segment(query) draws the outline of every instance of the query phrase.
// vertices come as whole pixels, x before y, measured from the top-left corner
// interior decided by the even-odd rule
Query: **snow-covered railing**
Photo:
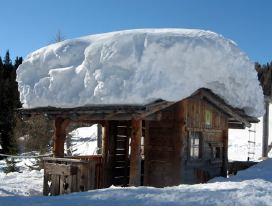
[[[49,157],[53,155],[51,154],[37,155],[16,155],[4,154],[0,154],[1,157],[17,158],[38,158]]]

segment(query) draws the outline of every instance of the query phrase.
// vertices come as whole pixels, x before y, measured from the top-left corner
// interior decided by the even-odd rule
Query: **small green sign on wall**
[[[211,127],[212,123],[212,112],[209,110],[205,110],[205,126]]]

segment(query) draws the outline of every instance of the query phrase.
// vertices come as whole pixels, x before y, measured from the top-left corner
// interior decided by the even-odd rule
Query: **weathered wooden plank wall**
[[[196,96],[181,101],[166,109],[161,111],[161,121],[146,121],[145,144],[145,162],[144,185],[150,185],[160,187],[172,185],[176,185],[182,183],[195,183],[204,182],[215,176],[225,175],[227,164],[227,142],[228,120],[227,116],[202,98]],[[190,152],[189,137],[191,132],[200,132],[202,139],[200,147],[200,159],[190,159]],[[213,144],[221,149],[221,156],[220,160],[213,160],[213,153],[214,149]],[[207,110],[211,115],[211,121],[209,125],[206,124],[206,114]]]
[[[181,148],[181,143],[177,142],[178,138],[180,135],[180,128],[176,127],[179,122],[175,114],[176,114],[177,104],[166,109],[161,112],[161,121],[145,121],[145,151],[144,159],[145,157],[144,166],[144,185],[149,185],[153,186],[160,187],[175,185],[179,184],[180,176],[180,164],[181,154],[180,156]]]
[[[45,159],[44,168],[44,184],[43,195],[56,195],[89,190],[93,189],[97,189],[102,187],[101,183],[102,179],[102,156],[88,156],[80,157],[79,155],[78,159],[58,158],[53,158]]]
[[[183,103],[187,103],[187,111],[183,114],[187,117],[185,122],[187,137],[182,138],[187,141],[184,147],[185,152],[183,159],[182,174],[182,183],[198,183],[205,182],[209,179],[215,176],[225,175],[226,171],[227,157],[227,147],[228,143],[227,138],[228,124],[228,120],[227,116],[216,108],[211,104],[204,100],[198,97],[193,98],[189,98],[181,102]],[[202,134],[201,149],[201,157],[197,160],[191,159],[189,154],[190,148],[189,141],[189,137],[190,132],[199,132]],[[213,146],[221,146],[222,155],[220,160],[213,160]],[[211,112],[211,124],[209,125],[206,124],[206,112]]]

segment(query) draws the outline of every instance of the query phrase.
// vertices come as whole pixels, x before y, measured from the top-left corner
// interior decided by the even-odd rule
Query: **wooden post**
[[[97,142],[98,152],[96,153],[101,154],[102,154],[102,125],[101,124],[97,124]]]
[[[268,157],[268,145],[269,129],[269,101],[266,97],[265,100],[265,113],[263,117],[263,138],[262,142],[263,140],[262,151],[262,157]]]
[[[223,150],[222,155],[223,153],[223,158],[222,171],[221,176],[226,177],[227,177],[228,165],[228,130],[227,126],[226,127],[223,131]],[[225,124],[227,125],[227,123]]]
[[[145,161],[149,161],[149,153],[150,149],[149,134],[149,121],[146,121],[145,119],[145,128],[144,145],[144,157]],[[144,186],[148,186],[149,184],[149,171],[148,173],[149,168],[149,164],[145,162],[144,165],[144,180],[143,184]]]
[[[64,157],[64,145],[66,137],[66,129],[69,124],[69,120],[58,117],[58,118],[55,119],[54,137],[54,144],[53,151],[54,157]]]
[[[131,132],[131,145],[130,164],[130,170],[129,185],[132,186],[140,186],[141,182],[141,147],[142,127],[142,120],[140,119],[132,119],[131,123],[131,127],[132,131]]]
[[[110,185],[110,183],[108,181],[108,163],[109,151],[108,153],[109,145],[109,122],[107,121],[105,121],[104,125],[103,123],[102,134],[102,154],[103,172],[103,187],[109,187]]]

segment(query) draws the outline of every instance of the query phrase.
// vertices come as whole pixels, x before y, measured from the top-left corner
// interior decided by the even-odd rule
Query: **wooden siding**
[[[180,143],[181,134],[180,127],[177,126],[182,124],[181,123],[177,114],[180,109],[180,104],[176,104],[161,112],[161,121],[157,122],[153,121],[145,121],[145,140],[144,181],[144,185],[148,185],[158,187],[162,187],[166,186],[177,185],[180,183],[181,173],[179,172],[180,168],[181,154],[181,141]],[[178,113],[182,114],[181,112]]]
[[[186,104],[187,108],[184,114],[186,117],[185,123],[186,133],[182,138],[188,142],[185,142],[182,166],[182,174],[183,172],[181,183],[200,183],[205,182],[211,178],[222,175],[226,175],[227,148],[228,142],[227,144],[228,119],[226,115],[216,108],[211,104],[204,100],[196,96],[196,97],[190,98],[181,102]],[[200,150],[202,153],[200,159],[191,159],[189,151],[190,151],[189,136],[190,132],[200,132],[202,135]],[[205,112],[209,111],[212,115],[211,120],[211,125],[206,125],[205,118]],[[213,152],[217,146],[218,148],[219,146],[221,155],[220,159],[213,159]]]
[[[144,185],[148,185],[160,187],[175,185],[182,183],[188,183],[188,184],[204,182],[215,176],[225,175],[226,171],[227,151],[227,144],[228,118],[225,114],[203,99],[197,96],[183,100],[160,112],[161,117],[161,121],[157,122],[153,121],[146,121],[145,154],[145,162]],[[198,159],[190,159],[190,153],[189,136],[191,132],[201,132],[202,142],[200,146],[201,157]],[[212,145],[220,146],[221,159],[213,159],[213,151],[216,147]],[[211,112],[211,124],[206,126],[205,122],[205,111]]]

